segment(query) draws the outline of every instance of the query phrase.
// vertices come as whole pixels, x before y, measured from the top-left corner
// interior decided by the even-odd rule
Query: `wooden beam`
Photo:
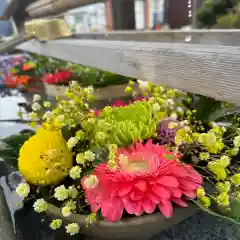
[[[40,43],[35,40],[32,40],[19,46],[19,49],[73,62],[117,73],[123,75],[139,79],[150,81],[156,84],[166,84],[171,87],[176,88],[190,92],[207,96],[220,100],[232,102],[240,106],[240,47],[204,45],[196,44],[168,43],[144,42],[120,41],[105,41],[87,40],[66,39],[62,40],[57,40],[44,43]]]
[[[8,41],[1,43],[0,44],[0,54],[7,53],[7,52],[11,52],[16,49],[15,48],[15,47],[20,44],[32,38],[30,37],[26,37],[22,34],[21,33],[18,37],[14,38],[9,41]]]
[[[230,29],[228,30],[198,30],[186,31],[178,30],[144,31],[115,31],[106,33],[84,33],[73,35],[79,39],[88,39],[109,40],[113,40],[136,41],[158,42],[177,43],[184,43],[186,42],[190,44],[202,44],[217,45],[240,46],[240,29]]]
[[[23,18],[27,17],[27,15],[25,11],[25,8],[30,4],[37,0],[12,0],[6,8],[3,13],[0,17],[0,20],[8,20],[12,17],[17,20],[19,20],[19,18]],[[20,25],[18,24],[20,23],[16,22],[17,25]]]
[[[40,0],[30,5],[29,5],[26,10],[30,16],[35,18],[40,17],[46,17],[51,15],[55,15],[61,13],[62,13],[71,9],[83,6],[100,2],[102,2],[105,0],[67,0],[69,1],[63,0]]]

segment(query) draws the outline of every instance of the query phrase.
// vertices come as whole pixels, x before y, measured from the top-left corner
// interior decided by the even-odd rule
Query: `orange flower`
[[[24,63],[22,67],[22,69],[23,71],[27,71],[35,68],[35,64],[31,62],[27,63]]]
[[[15,76],[11,74],[11,75],[5,77],[5,84],[10,88],[15,88],[20,85],[26,85],[28,84],[30,79],[32,79],[28,76],[23,76],[25,75],[19,76]]]

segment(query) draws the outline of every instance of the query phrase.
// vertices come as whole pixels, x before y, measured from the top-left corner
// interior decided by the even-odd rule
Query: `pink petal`
[[[171,196],[169,191],[163,187],[159,185],[155,185],[152,190],[155,194],[161,198],[167,199],[171,198],[169,197]]]
[[[151,201],[152,200],[146,199],[142,201],[142,207],[145,212],[149,214],[153,213],[155,211],[156,205],[156,204]]]
[[[162,185],[168,187],[178,187],[179,185],[178,181],[175,177],[169,176],[161,176],[163,177],[159,177],[157,182]]]
[[[182,191],[178,188],[170,188],[170,190],[172,194],[173,198],[174,197],[180,198],[182,195]]]
[[[186,189],[190,190],[194,190],[198,188],[199,186],[200,185],[194,182],[183,179],[179,179],[178,181],[179,181],[180,186]]]
[[[134,214],[135,210],[137,205],[136,202],[131,201],[129,198],[130,197],[125,196],[127,197],[123,197],[122,199],[124,206],[125,210],[130,214]]]
[[[138,205],[137,203],[134,213],[136,216],[141,216],[144,212],[144,211],[140,203]]]
[[[158,204],[160,202],[160,198],[156,195],[153,193],[149,192],[146,194],[147,198],[149,198],[153,203]]]
[[[194,191],[183,191],[183,194],[188,197],[192,199],[196,198],[196,192]]]
[[[134,186],[138,189],[143,192],[145,192],[147,188],[147,184],[146,181],[142,180],[139,180]]]
[[[118,196],[124,196],[128,194],[132,189],[132,185],[128,185],[130,186],[123,186],[125,187],[121,186],[121,187],[118,191]]]
[[[110,201],[104,201],[102,205],[101,211],[104,218],[105,218],[111,222],[116,222],[120,220],[122,216],[124,207],[121,201],[121,199],[117,198]]]
[[[96,212],[100,209],[101,205],[96,203],[92,203],[91,206],[91,210],[92,212]]]
[[[188,203],[180,198],[172,198],[171,200],[178,205],[184,207],[188,207]]]
[[[167,218],[172,216],[173,214],[173,208],[171,203],[170,201],[168,202],[158,204],[158,206],[160,210],[161,213],[166,217],[167,217]]]
[[[130,199],[134,201],[136,201],[140,200],[144,197],[144,193],[141,191],[137,189],[133,190],[130,194]]]

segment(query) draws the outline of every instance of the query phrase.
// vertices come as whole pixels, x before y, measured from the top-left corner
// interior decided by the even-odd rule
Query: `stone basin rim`
[[[167,218],[159,212],[156,212],[152,214],[148,214],[140,216],[125,218],[117,222],[111,223],[104,220],[101,220],[92,226],[95,226],[107,228],[115,228],[119,227],[121,228],[123,227],[140,226],[143,224],[148,224],[152,223],[170,221],[174,219],[175,217],[179,217],[179,215],[185,215],[184,212],[186,212],[186,217],[181,218],[184,219],[200,211],[199,207],[192,203],[189,203],[189,205],[187,208],[181,207],[175,207],[173,216],[169,218]],[[61,213],[61,209],[49,203],[48,204],[47,214],[69,221],[76,222],[81,225],[86,225],[86,221],[85,220],[88,215],[82,214],[78,214],[74,213],[72,214],[68,217],[63,217]]]

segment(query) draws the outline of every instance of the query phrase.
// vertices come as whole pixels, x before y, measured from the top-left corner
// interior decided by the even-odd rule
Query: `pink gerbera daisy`
[[[93,174],[82,179],[82,185],[85,190],[85,194],[92,211],[96,212],[101,209],[103,217],[112,222],[120,220],[125,209],[127,213],[139,216],[145,212],[149,214],[153,213],[157,206],[164,216],[171,217],[173,212],[172,202],[183,207],[187,207],[186,197],[194,199],[196,196],[196,189],[200,187],[202,183],[202,177],[191,166],[180,163],[178,156],[173,153],[168,151],[164,146],[156,145],[152,144],[152,141],[148,141],[145,145],[140,143],[125,149],[119,149],[117,155],[117,162],[115,168],[110,168],[106,163],[98,165]]]

